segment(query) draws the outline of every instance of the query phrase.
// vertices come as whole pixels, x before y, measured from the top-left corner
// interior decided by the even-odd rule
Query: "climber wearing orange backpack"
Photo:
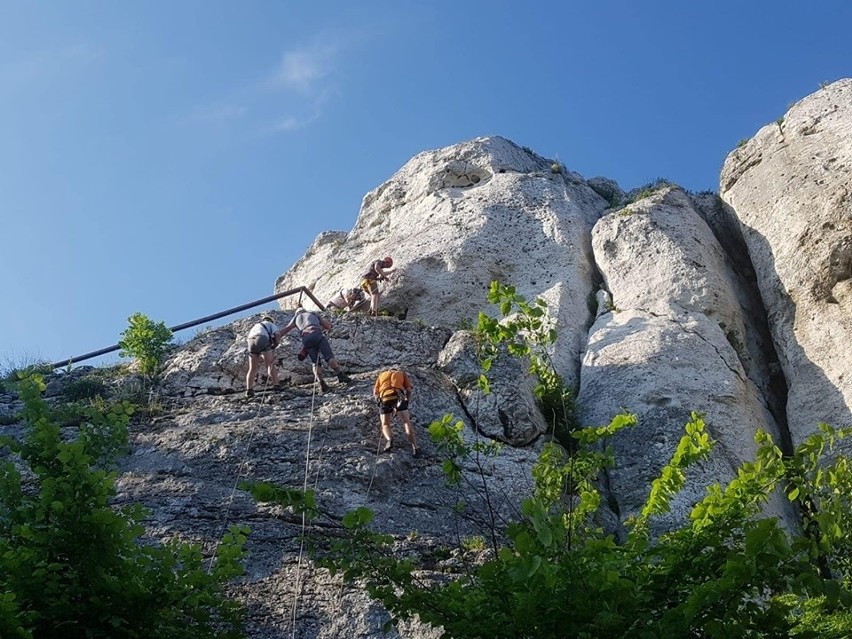
[[[409,410],[409,403],[413,390],[413,386],[408,376],[397,366],[393,366],[380,373],[375,382],[373,394],[380,408],[380,419],[381,429],[385,442],[382,452],[389,452],[392,448],[392,432],[391,425],[393,414],[397,415],[404,426],[405,434],[412,447],[412,453],[414,457],[418,457],[418,450],[416,437]]]
[[[392,271],[388,270],[393,264],[393,259],[389,256],[382,259],[373,261],[368,270],[361,275],[361,288],[371,296],[370,313],[377,316],[380,294],[379,287],[377,282],[387,280],[389,275]]]

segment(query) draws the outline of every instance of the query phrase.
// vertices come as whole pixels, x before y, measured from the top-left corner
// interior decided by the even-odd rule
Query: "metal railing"
[[[172,333],[186,329],[248,309],[288,296],[298,294],[306,294],[320,310],[325,310],[325,306],[320,303],[306,287],[302,286],[270,296],[188,322],[168,328]],[[52,364],[52,368],[58,368],[77,363],[119,350],[121,346],[115,345],[63,360]]]

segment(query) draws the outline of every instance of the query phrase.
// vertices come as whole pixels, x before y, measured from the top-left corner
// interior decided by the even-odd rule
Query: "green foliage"
[[[561,376],[556,372],[550,354],[557,337],[557,333],[547,312],[547,301],[537,297],[531,304],[513,288],[492,280],[487,301],[498,306],[502,319],[498,320],[483,313],[479,314],[477,329],[480,351],[480,360],[483,371],[479,385],[485,393],[491,389],[486,375],[503,348],[512,356],[528,359],[529,372],[537,381],[534,391],[541,409],[551,428],[552,434],[563,442],[570,441],[570,432],[576,427],[575,406],[571,391],[566,387]]]
[[[665,188],[677,186],[676,184],[664,178],[658,178],[646,184],[628,192],[623,202],[625,206],[650,196],[659,191]]]
[[[153,380],[159,371],[173,339],[173,335],[163,322],[156,323],[143,314],[138,312],[128,317],[129,327],[121,333],[122,337],[119,343],[121,357],[134,357],[142,374]]]
[[[593,182],[586,183],[591,189],[609,203],[610,207],[617,207],[621,202],[622,196],[619,190],[615,184],[610,184],[606,182]]]
[[[277,486],[267,482],[253,482],[243,481],[238,484],[239,489],[249,491],[258,502],[273,503],[290,508],[298,514],[305,514],[309,520],[319,514],[316,503],[315,491],[311,490],[305,491],[298,489]]]
[[[15,360],[14,362],[7,359],[0,372],[0,392],[11,392],[15,390],[17,382],[22,379],[35,375],[46,375],[53,372],[52,364],[44,360],[35,357],[31,355],[23,355]]]
[[[93,637],[183,639],[228,638],[241,636],[240,608],[221,594],[221,583],[241,573],[240,560],[247,530],[233,527],[219,546],[215,566],[208,573],[198,547],[176,543],[157,546],[137,542],[144,531],[141,524],[146,513],[137,505],[113,507],[116,474],[112,469],[127,440],[127,424],[133,409],[123,402],[102,413],[88,406],[74,439],[63,433],[40,394],[45,385],[37,375],[19,383],[27,432],[22,443],[7,437],[0,441],[18,462],[7,460],[0,465],[0,635],[36,639],[58,637],[72,639]]]
[[[63,388],[63,396],[70,401],[78,401],[98,397],[102,397],[106,395],[106,388],[102,379],[95,376],[85,376],[67,383]]]
[[[486,548],[486,541],[482,536],[474,535],[475,536],[466,537],[461,540],[461,545],[464,550],[471,552],[483,552]]]
[[[367,530],[368,517],[351,526],[352,536],[335,546],[336,558],[327,563],[350,580],[356,578],[400,620],[416,615],[433,627],[443,627],[445,638],[535,638],[594,637],[703,638],[850,637],[852,628],[849,552],[850,472],[842,455],[826,466],[820,462],[838,439],[851,433],[823,427],[786,460],[765,432],[757,435],[758,452],[726,487],[712,486],[681,528],[652,538],[648,530],[651,519],[668,510],[672,497],[683,487],[686,467],[705,458],[713,448],[700,415],[693,414],[673,457],[653,485],[640,516],[630,522],[627,538],[621,545],[592,523],[599,503],[594,477],[613,462],[609,453],[601,452],[601,444],[636,420],[621,415],[608,426],[576,432],[581,446],[573,458],[553,443],[547,445],[534,472],[536,491],[522,503],[522,517],[507,528],[508,540],[492,558],[455,575],[453,580],[424,578],[407,559],[394,558],[390,538]],[[784,529],[776,518],[761,515],[760,509],[778,488],[786,486],[791,501],[818,503],[819,537]],[[822,571],[820,562],[830,560],[831,572]]]
[[[618,414],[609,425],[569,430],[574,446],[547,441],[533,470],[534,490],[521,503],[521,513],[502,530],[489,530],[491,554],[477,563],[444,568],[438,575],[408,556],[400,557],[393,538],[371,529],[373,513],[363,507],[344,516],[345,537],[335,541],[323,564],[348,580],[357,580],[394,615],[390,623],[415,616],[443,632],[442,637],[460,639],[580,638],[707,639],[849,638],[852,633],[852,472],[847,456],[834,453],[838,440],[852,435],[852,429],[836,430],[824,424],[787,458],[766,433],[757,432],[755,459],[742,464],[727,486],[711,485],[679,528],[652,535],[654,520],[669,512],[673,498],[686,486],[688,468],[707,459],[714,447],[701,414],[692,413],[675,451],[651,485],[646,503],[625,523],[626,533],[620,543],[600,525],[600,477],[615,462],[609,440],[636,423],[635,415]],[[529,359],[541,387],[539,398],[562,386],[546,355],[554,340],[541,300],[528,304],[511,289],[493,282],[489,300],[500,305],[503,322],[480,315],[481,390],[489,392],[487,373],[501,350]],[[428,427],[439,452],[445,456],[443,470],[450,485],[461,485],[482,456],[500,453],[491,443],[465,443],[462,423],[448,415]],[[781,491],[803,515],[803,529],[789,529],[762,511],[770,498]],[[476,537],[460,540],[461,550],[480,549]],[[464,514],[469,506],[460,500],[454,512]],[[487,483],[473,489],[487,496]]]
[[[749,141],[749,138],[741,138],[737,143],[737,148],[741,148],[745,146]]]
[[[598,309],[598,301],[597,296],[595,291],[591,291],[587,296],[586,300],[587,306],[588,311],[592,318],[596,317]]]
[[[444,456],[442,468],[448,485],[458,485],[462,478],[462,462],[473,456],[493,457],[499,454],[502,447],[502,443],[491,440],[477,440],[471,444],[466,443],[462,434],[464,426],[463,422],[454,420],[453,414],[445,414],[442,419],[431,423],[428,429],[431,438],[436,447],[438,453]]]

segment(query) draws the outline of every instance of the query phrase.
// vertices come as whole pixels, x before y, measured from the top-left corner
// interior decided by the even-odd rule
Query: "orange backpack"
[[[390,401],[404,395],[406,387],[411,385],[405,373],[400,370],[388,370],[381,373],[378,378],[379,398],[383,401]]]

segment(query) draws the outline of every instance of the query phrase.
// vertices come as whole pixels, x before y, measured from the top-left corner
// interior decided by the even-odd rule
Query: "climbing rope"
[[[251,426],[248,441],[237,469],[235,481],[226,504],[224,519],[220,532],[215,537],[215,543],[208,568],[208,575],[212,570],[221,537],[227,529],[228,521],[234,497],[243,474],[243,469],[247,464],[248,454],[250,450],[256,428],[257,419],[261,408],[266,402],[268,398],[267,390],[269,386],[269,376],[267,375],[264,382],[263,392],[264,394],[263,400],[259,403],[251,420]]]
[[[382,443],[383,438],[381,429],[380,427],[378,437],[378,442],[374,457],[374,462],[373,467],[372,474],[365,497],[365,502],[369,502],[370,492],[376,476],[378,462],[380,450]]]
[[[307,515],[303,511],[301,526],[302,530],[301,534],[299,552],[297,563],[293,602],[291,617],[291,638],[295,638],[298,603],[301,592],[301,571],[307,527]],[[303,494],[307,492],[309,476],[311,447],[315,405],[316,392],[316,388],[319,383],[319,379],[315,376],[312,386],[311,407],[308,428],[307,442],[305,458],[305,472],[303,484]]]

